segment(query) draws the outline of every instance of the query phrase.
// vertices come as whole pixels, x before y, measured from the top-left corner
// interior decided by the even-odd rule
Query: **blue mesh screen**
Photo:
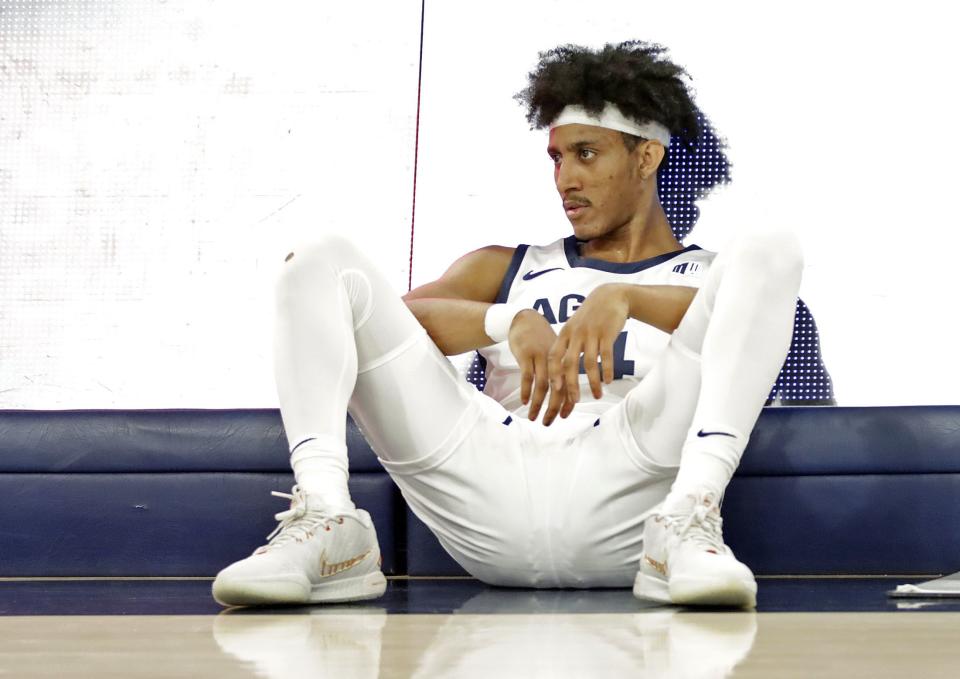
[[[696,143],[689,146],[674,144],[670,147],[665,161],[658,172],[658,185],[660,200],[676,238],[682,242],[692,230],[700,215],[695,202],[716,186],[730,181],[730,165],[723,150],[724,144],[715,134],[709,122],[704,116],[700,116],[701,134]],[[768,403],[778,400],[785,405],[836,405],[832,381],[822,359],[817,325],[807,305],[798,298],[792,342],[787,358],[776,382],[772,387]],[[485,384],[486,362],[478,352],[467,372],[467,379],[482,391]]]

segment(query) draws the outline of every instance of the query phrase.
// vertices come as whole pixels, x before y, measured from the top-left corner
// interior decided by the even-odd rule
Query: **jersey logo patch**
[[[684,274],[694,274],[700,272],[700,264],[695,262],[689,262],[680,264],[673,267],[672,271],[677,273]]]
[[[535,272],[532,270],[529,271],[522,276],[522,280],[527,281],[531,280],[546,273],[557,270],[562,270],[561,266],[560,267],[552,268]]]

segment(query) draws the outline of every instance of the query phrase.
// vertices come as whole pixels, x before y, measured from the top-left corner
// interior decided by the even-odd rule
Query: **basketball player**
[[[350,601],[378,597],[385,589],[375,531],[368,514],[354,505],[348,492],[344,412],[349,411],[410,505],[456,561],[475,577],[493,585],[529,587],[628,587],[640,598],[679,604],[755,606],[756,583],[749,568],[737,560],[722,538],[720,502],[789,348],[802,264],[797,240],[768,226],[737,238],[719,254],[677,242],[658,199],[657,171],[672,144],[696,144],[699,114],[682,77],[686,74],[657,45],[629,41],[595,51],[567,45],[545,53],[520,95],[533,126],[550,128],[547,147],[557,191],[573,233],[545,246],[485,247],[461,257],[437,280],[410,291],[401,302],[373,264],[349,240],[331,236],[289,252],[277,286],[275,367],[281,410],[297,484],[268,544],[218,574],[213,595],[224,605]],[[485,394],[468,384],[445,357],[477,349],[487,360]]]

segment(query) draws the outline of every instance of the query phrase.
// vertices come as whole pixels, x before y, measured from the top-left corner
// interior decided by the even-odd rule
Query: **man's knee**
[[[279,300],[286,298],[291,294],[313,285],[318,275],[323,276],[327,272],[343,268],[346,263],[354,260],[358,249],[350,240],[337,234],[323,234],[296,244],[290,247],[280,268],[276,281],[276,290]]]
[[[300,269],[318,265],[334,263],[341,263],[345,260],[352,259],[354,254],[358,252],[358,248],[352,241],[345,237],[334,233],[328,233],[311,237],[292,246],[284,258],[283,272],[294,272]]]

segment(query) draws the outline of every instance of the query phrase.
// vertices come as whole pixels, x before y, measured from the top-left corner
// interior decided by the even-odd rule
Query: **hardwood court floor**
[[[184,600],[206,605],[209,580],[178,583],[85,583],[0,583],[0,650],[0,677],[329,677],[344,678],[405,677],[562,678],[639,677],[955,677],[960,676],[960,614],[955,603],[907,602],[908,609],[882,596],[892,583],[813,583],[794,602],[794,612],[699,611],[642,605],[625,591],[555,592],[492,589],[471,581],[393,582],[384,600],[352,605],[251,610],[185,609]],[[124,600],[138,613],[104,615],[103,603]],[[859,592],[860,607],[829,592],[839,588]],[[780,584],[760,581],[770,602]],[[28,600],[47,608],[46,613],[26,611]],[[55,596],[44,604],[41,588],[51,590]],[[49,608],[53,600],[60,602],[59,613]]]

